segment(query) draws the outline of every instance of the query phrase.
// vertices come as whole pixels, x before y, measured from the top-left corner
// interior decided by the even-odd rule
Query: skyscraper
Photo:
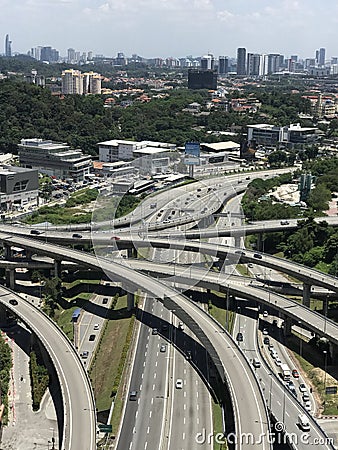
[[[201,69],[206,70],[213,70],[214,68],[214,56],[211,54],[206,54],[208,55],[204,55],[201,59]]]
[[[11,47],[12,41],[10,41],[9,36],[10,35],[6,34],[5,41],[5,55],[6,57],[10,57],[12,56],[12,52]]]
[[[260,75],[260,65],[261,55],[259,54],[248,53],[247,56],[246,74],[252,76],[256,76]]]
[[[244,48],[238,48],[237,51],[237,75],[246,75],[246,49]]]
[[[218,73],[221,75],[227,74],[229,69],[229,62],[227,57],[223,56],[219,56],[218,69]]]
[[[319,50],[319,54],[318,63],[320,66],[324,66],[325,64],[325,55],[326,51],[325,48],[320,48]]]

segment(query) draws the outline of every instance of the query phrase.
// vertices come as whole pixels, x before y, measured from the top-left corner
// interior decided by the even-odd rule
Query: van
[[[254,358],[253,361],[253,363],[252,363],[255,368],[260,368],[261,366],[261,364],[258,358]]]
[[[298,414],[298,424],[302,431],[310,431],[310,426],[308,417],[304,414],[300,414],[299,416]]]

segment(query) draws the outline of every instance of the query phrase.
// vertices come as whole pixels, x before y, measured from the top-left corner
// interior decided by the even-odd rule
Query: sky
[[[183,57],[189,55],[200,56],[209,52],[215,55],[235,56],[237,47],[246,47],[248,52],[261,53],[280,53],[288,56],[296,54],[302,57],[314,57],[316,49],[323,47],[327,49],[327,57],[338,56],[338,0],[137,0],[0,0],[0,41],[8,33],[12,41],[12,52],[26,53],[32,47],[49,45],[59,50],[61,56],[66,55],[67,48],[71,47],[78,51],[89,51],[107,56],[116,56],[116,52],[123,52],[127,57],[134,53],[146,58],[157,57]],[[4,53],[4,43],[0,49],[0,53]]]

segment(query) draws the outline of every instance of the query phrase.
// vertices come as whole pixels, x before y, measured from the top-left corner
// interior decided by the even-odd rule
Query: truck
[[[308,417],[304,414],[300,414],[299,416],[298,414],[298,424],[302,431],[310,431],[310,426]]]
[[[291,378],[291,371],[287,364],[281,364],[280,368],[281,368],[282,377],[284,381],[289,381]]]

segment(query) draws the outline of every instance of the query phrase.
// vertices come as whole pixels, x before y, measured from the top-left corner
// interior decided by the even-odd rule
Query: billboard
[[[200,144],[197,142],[187,142],[185,145],[185,152],[184,163],[187,165],[199,165],[200,163]]]

